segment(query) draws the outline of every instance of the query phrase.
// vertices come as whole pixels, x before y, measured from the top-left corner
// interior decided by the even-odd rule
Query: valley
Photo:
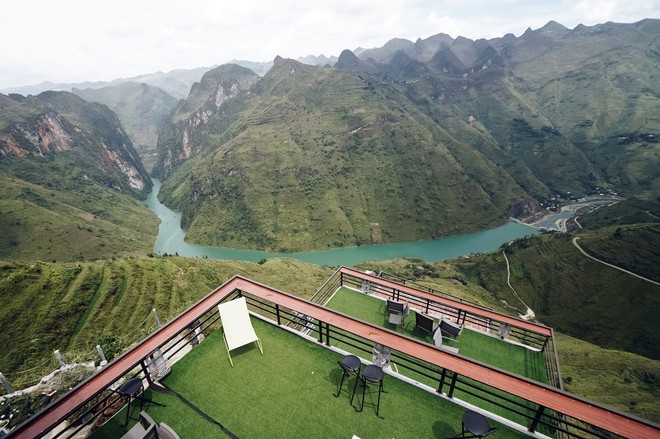
[[[630,24],[609,23],[568,29],[554,21],[520,36],[474,40],[440,34],[414,42],[396,39],[379,48],[342,52],[338,58],[274,59],[272,63],[230,64],[110,82],[93,87],[29,94],[0,94],[0,326],[0,371],[16,386],[27,386],[56,367],[52,351],[60,349],[71,362],[95,361],[97,343],[113,358],[155,329],[156,316],[167,322],[236,273],[308,299],[339,266],[389,273],[501,312],[521,316],[530,306],[539,322],[555,329],[565,389],[659,423],[660,331],[656,317],[660,311],[660,93],[660,20],[650,19]]]
[[[461,257],[474,253],[484,253],[495,249],[503,243],[525,236],[540,233],[535,229],[512,221],[496,228],[459,236],[454,236],[432,240],[380,245],[370,245],[293,253],[272,253],[256,250],[201,246],[188,243],[185,239],[186,233],[180,226],[181,213],[170,210],[158,200],[157,193],[161,186],[160,180],[154,179],[154,186],[146,201],[150,209],[160,220],[159,233],[153,248],[154,252],[161,255],[173,255],[198,258],[225,259],[241,260],[256,262],[270,258],[293,258],[304,262],[330,266],[351,265],[362,262],[395,258],[414,258],[430,262]]]

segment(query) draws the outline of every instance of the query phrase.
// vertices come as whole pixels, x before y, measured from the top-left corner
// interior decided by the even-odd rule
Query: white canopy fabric
[[[224,334],[224,338],[231,364],[233,368],[233,362],[231,356],[230,351],[250,343],[256,342],[259,349],[263,355],[263,350],[262,345],[253,328],[248,310],[246,301],[244,297],[240,297],[230,301],[218,305],[218,306]]]

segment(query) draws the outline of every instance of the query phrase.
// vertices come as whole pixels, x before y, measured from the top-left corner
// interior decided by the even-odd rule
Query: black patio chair
[[[438,328],[438,324],[431,317],[421,313],[415,312],[416,320],[416,328],[419,328],[431,334]]]
[[[463,415],[462,424],[462,431],[460,436],[456,438],[482,438],[488,436],[499,429],[490,427],[485,417],[479,413],[472,411],[468,411]]]
[[[387,300],[387,309],[389,313],[389,323],[398,326],[404,323],[406,318],[410,311],[407,303]]]

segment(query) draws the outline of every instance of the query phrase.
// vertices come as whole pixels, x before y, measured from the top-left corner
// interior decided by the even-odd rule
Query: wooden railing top
[[[552,337],[552,330],[548,327],[512,317],[505,314],[493,311],[466,303],[428,293],[409,286],[355,270],[347,267],[340,267],[339,272],[358,278],[362,279],[415,296],[470,313],[501,322],[510,324],[515,327],[548,337]]]
[[[605,408],[562,391],[460,356],[445,352],[390,331],[366,323],[302,299],[239,276],[235,276],[143,341],[130,351],[111,363],[104,369],[65,395],[46,409],[24,423],[9,435],[13,438],[30,438],[39,437],[49,431],[96,394],[104,390],[135,367],[140,361],[188,327],[232,293],[238,290],[309,316],[374,342],[382,344],[442,368],[446,368],[460,374],[535,403],[623,436],[657,438],[660,432],[659,427],[651,423],[614,410]]]

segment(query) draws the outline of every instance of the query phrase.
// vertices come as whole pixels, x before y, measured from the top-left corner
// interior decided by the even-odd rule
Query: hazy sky
[[[455,37],[460,35],[475,39],[498,37],[510,32],[518,36],[529,27],[536,29],[553,19],[572,29],[579,23],[590,25],[609,21],[629,23],[646,18],[660,18],[660,0],[486,0],[482,1],[452,0],[232,0],[117,0],[100,2],[95,0],[9,0],[0,5],[0,88],[38,83],[45,80],[56,82],[73,82],[105,80],[179,68],[192,68],[225,63],[233,59],[260,61],[272,60],[276,55],[293,58],[310,54],[338,55],[343,49],[379,47],[394,37],[414,40],[443,32]]]

